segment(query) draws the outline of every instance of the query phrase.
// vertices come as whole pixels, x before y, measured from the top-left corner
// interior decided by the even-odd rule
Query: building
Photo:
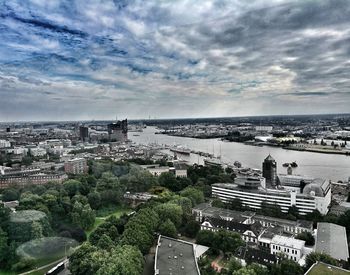
[[[41,173],[37,174],[23,176],[11,175],[0,175],[0,189],[10,187],[14,185],[24,187],[22,186],[31,185],[41,185],[45,184],[49,182],[56,182],[61,183],[67,179],[68,179],[68,176],[64,173]]]
[[[7,148],[11,147],[11,143],[9,141],[5,140],[0,140],[0,148]]]
[[[277,235],[275,235],[272,239],[270,247],[271,251],[271,254],[277,255],[281,255],[280,254],[289,259],[297,262],[300,260],[303,255],[303,251],[305,246],[305,241],[285,236]]]
[[[255,126],[255,130],[261,132],[271,132],[273,130],[273,126]]]
[[[317,233],[315,251],[318,252],[325,253],[329,255],[333,258],[339,260],[348,261],[349,255],[347,237],[346,232],[346,228],[342,226],[331,223],[319,222],[317,225]]]
[[[278,182],[276,181],[278,180],[277,175],[277,164],[270,154],[265,159],[262,166],[263,176],[266,180],[266,183],[272,185],[272,186],[276,186]]]
[[[122,142],[126,142],[128,138],[127,136],[128,130],[128,126],[127,119],[124,120],[115,122],[107,125],[108,132],[108,136],[110,141]]]
[[[89,128],[85,126],[80,126],[79,129],[79,137],[81,141],[86,142],[89,140]]]
[[[84,174],[88,172],[88,167],[86,159],[82,158],[74,158],[76,159],[67,160],[69,161],[65,162],[64,167],[65,172],[69,174]]]
[[[346,275],[350,274],[350,271],[339,267],[327,264],[320,262],[316,262],[310,267],[304,275],[318,275],[322,274],[337,275]]]
[[[154,274],[157,275],[169,274],[178,275],[182,274],[191,275],[201,275],[198,267],[197,260],[206,249],[200,250],[202,249],[195,249],[198,247],[191,243],[159,235],[158,242],[155,257]],[[197,253],[196,252],[201,250],[201,253]]]
[[[141,165],[141,167],[149,172],[154,176],[159,176],[163,173],[167,173],[169,172],[174,174],[176,178],[177,177],[187,177],[187,165],[179,161],[174,161],[174,167],[165,166],[161,166],[158,164],[145,165]]]

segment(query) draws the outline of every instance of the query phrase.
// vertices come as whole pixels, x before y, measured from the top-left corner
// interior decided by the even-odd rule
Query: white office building
[[[271,251],[271,254],[278,255],[282,255],[287,258],[294,261],[298,262],[303,255],[303,250],[305,245],[305,241],[284,236],[280,235],[276,235],[272,238],[270,247]]]

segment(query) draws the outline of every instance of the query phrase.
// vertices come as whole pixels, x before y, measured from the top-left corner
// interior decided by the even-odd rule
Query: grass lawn
[[[105,219],[111,216],[114,216],[118,218],[124,214],[127,214],[132,212],[133,210],[129,208],[121,206],[108,206],[110,207],[103,208],[96,211],[96,217],[94,225],[92,229],[87,231],[86,232],[88,238],[89,236],[98,226],[99,225],[104,222]]]
[[[9,271],[0,270],[0,275],[15,275],[16,273]]]
[[[319,263],[313,267],[307,274],[308,275],[349,275],[350,273],[350,272],[344,270],[336,267],[327,265],[322,263]]]

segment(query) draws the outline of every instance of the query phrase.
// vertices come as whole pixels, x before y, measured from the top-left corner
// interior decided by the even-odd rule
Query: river
[[[158,130],[154,127],[146,127],[143,132],[139,133],[130,132],[128,135],[131,140],[139,144],[145,144],[154,143],[171,145],[175,144],[185,146],[192,150],[206,152],[213,154],[217,156],[221,154],[222,161],[226,163],[233,163],[235,160],[241,162],[244,167],[248,167],[261,169],[264,158],[269,154],[277,161],[278,168],[278,173],[286,173],[286,168],[282,166],[283,163],[297,161],[298,167],[293,169],[293,173],[303,175],[314,177],[319,177],[335,181],[342,180],[347,180],[350,176],[350,156],[330,154],[326,154],[288,150],[278,147],[267,147],[269,146],[260,147],[234,142],[225,142],[218,139],[198,139],[182,137],[177,137],[154,133]],[[194,163],[196,162],[203,163],[203,158],[191,153],[190,157],[182,156],[180,157]]]

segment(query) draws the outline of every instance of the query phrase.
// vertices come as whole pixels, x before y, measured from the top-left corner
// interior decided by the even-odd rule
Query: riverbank
[[[333,154],[350,156],[350,151],[340,150],[324,148],[309,148],[311,147],[300,148],[288,146],[286,146],[282,149],[298,151],[303,151],[316,153],[329,154]]]

